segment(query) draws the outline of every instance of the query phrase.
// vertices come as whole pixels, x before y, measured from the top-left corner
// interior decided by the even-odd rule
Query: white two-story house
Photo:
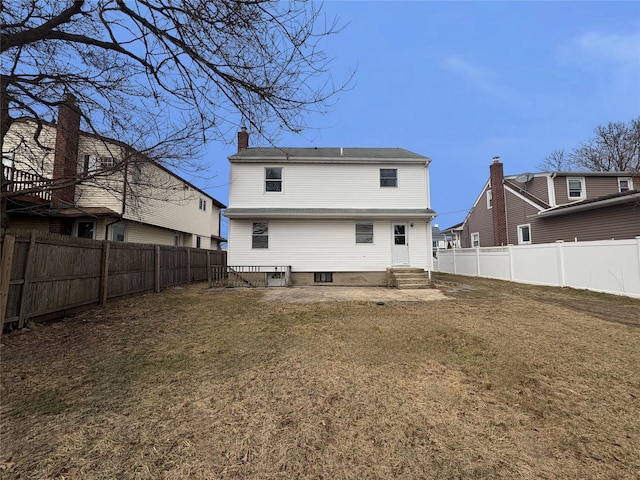
[[[392,267],[415,267],[429,271],[432,265],[431,242],[431,221],[436,214],[430,207],[429,182],[429,158],[400,148],[248,148],[248,133],[244,130],[239,133],[238,152],[230,157],[230,182],[229,205],[224,214],[229,220],[228,265],[233,266],[290,267],[292,285],[330,284],[339,285],[385,285],[388,279],[386,270]]]
[[[19,119],[13,123],[2,144],[3,160],[3,191],[7,228],[39,230],[92,239],[181,246],[209,249],[218,249],[224,240],[220,234],[221,211],[225,205],[159,163],[143,156],[122,142],[86,132],[80,130],[80,114],[72,97],[60,105],[57,123],[37,123],[31,119]]]

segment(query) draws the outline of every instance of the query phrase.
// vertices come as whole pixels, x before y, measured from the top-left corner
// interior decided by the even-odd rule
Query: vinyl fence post
[[[161,287],[160,280],[161,279],[160,272],[160,247],[159,245],[155,247],[155,292],[158,293],[161,291]]]
[[[101,272],[100,293],[100,306],[106,306],[107,302],[108,292],[108,285],[109,273],[108,271],[109,263],[110,243],[104,239],[103,243],[102,258]]]
[[[508,256],[509,264],[509,281],[513,281],[514,277],[513,273],[514,269],[513,252],[513,245],[509,244],[507,247]]]
[[[564,257],[563,246],[564,240],[558,240],[554,243],[556,243],[557,256],[558,270],[558,280],[559,286],[563,287],[566,286],[565,273]]]
[[[477,276],[479,277],[481,276],[480,267],[480,247],[477,247],[476,250],[476,260]]]
[[[21,294],[19,310],[19,317],[18,328],[23,328],[26,320],[26,305],[31,281],[34,272],[34,268],[36,241],[36,232],[32,231],[30,235],[30,241],[27,252],[24,270],[24,276]]]
[[[3,327],[5,322],[8,298],[10,278],[13,259],[15,240],[15,236],[11,235],[5,235],[3,244],[2,257],[0,268],[0,327]]]
[[[456,249],[454,248],[452,249],[453,257],[453,274],[455,274],[457,273],[456,262]]]

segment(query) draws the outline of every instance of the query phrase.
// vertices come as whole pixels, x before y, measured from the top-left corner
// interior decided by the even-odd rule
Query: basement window
[[[314,275],[314,283],[331,283],[333,282],[332,277],[332,272],[315,272]]]

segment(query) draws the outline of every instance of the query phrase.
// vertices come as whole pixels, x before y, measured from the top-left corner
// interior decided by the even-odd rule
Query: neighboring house
[[[448,249],[448,241],[447,237],[444,232],[440,231],[438,223],[432,226],[432,243],[433,253],[435,257],[437,250],[442,249]]]
[[[3,157],[3,193],[7,194],[6,210],[9,228],[37,229],[68,235],[97,239],[194,247],[206,249],[218,249],[225,239],[220,237],[221,210],[225,205],[161,165],[142,156],[121,142],[80,131],[80,114],[72,98],[60,106],[58,124],[42,123],[38,143],[34,140],[37,124],[31,119],[20,119],[13,123],[2,147]]]
[[[461,248],[497,246],[512,244],[536,244],[560,241],[585,241],[635,238],[640,235],[640,192],[637,177],[630,173],[618,172],[557,172],[529,173],[504,177],[502,164],[497,156],[490,167],[490,176],[464,222],[460,234]],[[446,232],[455,231],[454,226]]]
[[[228,264],[242,266],[291,266],[291,284],[386,285],[388,267],[414,267],[430,270],[432,265],[431,248],[431,220],[436,214],[430,207],[429,184],[429,158],[398,148],[248,148],[248,134],[244,128],[238,135],[238,153],[230,157],[230,184],[229,205],[224,214],[229,220]]]

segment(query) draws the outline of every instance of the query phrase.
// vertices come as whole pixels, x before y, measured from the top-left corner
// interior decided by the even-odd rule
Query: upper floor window
[[[518,231],[518,243],[521,244],[531,244],[531,229],[530,224],[525,224],[523,225],[518,225],[517,229]]]
[[[475,232],[471,234],[471,246],[474,247],[479,247],[480,245],[479,232]]]
[[[101,157],[100,158],[100,163],[103,168],[110,168],[115,166],[115,161],[113,157],[111,156],[103,156]]]
[[[567,179],[568,199],[582,199],[586,197],[585,181],[583,177],[568,177]]]
[[[13,168],[14,162],[14,152],[2,152],[2,165],[11,168]]]
[[[254,222],[252,230],[252,248],[256,249],[259,248],[268,248],[268,222]]]
[[[265,167],[265,192],[282,192],[282,167]]]
[[[97,155],[89,154],[85,154],[83,158],[83,170],[84,174],[87,174],[96,170],[97,169],[98,161],[98,157]]]
[[[492,191],[487,189],[486,194],[487,209],[491,209],[492,207]]]
[[[207,203],[206,199],[202,198],[199,198],[199,209],[203,211],[206,211]]]
[[[380,169],[380,187],[397,187],[397,169]]]
[[[366,243],[373,244],[373,223],[357,223],[355,232],[356,234],[356,243]]]
[[[142,167],[139,165],[135,164],[132,169],[132,180],[134,184],[140,184],[142,180]]]
[[[626,192],[632,190],[633,190],[633,182],[631,178],[625,177],[627,178],[618,178],[619,192]]]

